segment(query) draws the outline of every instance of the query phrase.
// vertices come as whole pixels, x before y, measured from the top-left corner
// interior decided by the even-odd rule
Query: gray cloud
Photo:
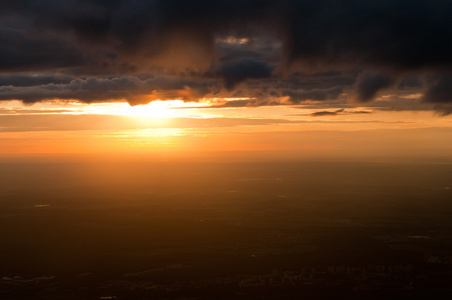
[[[132,104],[137,104],[157,99],[190,99],[203,97],[211,91],[213,83],[204,81],[200,82],[193,80],[166,77],[152,78],[141,80],[139,78],[128,76],[108,78],[100,78],[92,77],[84,79],[75,79],[67,83],[56,84],[52,83],[46,85],[22,87],[8,86],[0,86],[0,100],[16,99],[28,103],[36,102],[41,100],[62,99],[77,99],[86,102],[93,102],[126,99]]]
[[[30,86],[35,86],[51,84],[68,84],[73,78],[68,76],[64,76],[48,74],[40,74],[36,75],[30,74],[17,74],[11,73],[13,74],[4,74],[0,75],[0,87],[3,86],[25,87]]]
[[[450,104],[444,104],[442,105],[436,105],[435,108],[436,113],[440,115],[440,116],[444,116],[451,115],[452,113],[452,105]]]
[[[335,111],[321,111],[312,113],[309,115],[315,117],[322,116],[335,116],[345,111],[344,110],[343,108]]]
[[[337,99],[339,95],[343,92],[343,87],[335,87],[330,89],[305,91],[301,90],[285,90],[282,92],[282,96],[289,96],[291,101],[294,103],[299,103],[306,100],[315,100],[320,101],[332,99]]]
[[[237,84],[248,79],[259,79],[266,78],[270,77],[272,71],[274,67],[266,63],[252,60],[243,60],[243,59],[236,62],[223,63],[220,68],[219,73],[224,79],[226,88],[230,90],[234,88]]]
[[[452,102],[452,74],[446,74],[442,75],[429,77],[427,81],[427,89],[424,95],[423,100],[427,102],[436,103],[447,103]]]
[[[366,102],[370,101],[375,98],[375,97],[380,90],[387,88],[391,86],[395,83],[395,80],[388,76],[384,74],[378,73],[364,73],[359,75],[355,86],[356,100],[360,102]]]

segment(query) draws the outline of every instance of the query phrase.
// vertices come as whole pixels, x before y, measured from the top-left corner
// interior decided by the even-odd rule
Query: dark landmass
[[[44,161],[15,160],[0,162],[0,299],[300,299],[450,299],[452,291],[452,164],[428,163],[387,163],[313,162],[306,161],[253,163],[233,162],[187,162],[173,161],[122,162]]]

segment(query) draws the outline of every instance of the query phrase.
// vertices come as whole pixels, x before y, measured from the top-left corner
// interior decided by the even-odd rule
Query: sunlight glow
[[[179,100],[171,100],[163,101],[157,100],[144,105],[131,106],[126,103],[100,103],[84,105],[83,113],[93,114],[112,115],[145,117],[166,118],[172,118],[185,116],[184,112],[173,108],[182,108],[205,107],[206,103],[192,102],[186,102]]]

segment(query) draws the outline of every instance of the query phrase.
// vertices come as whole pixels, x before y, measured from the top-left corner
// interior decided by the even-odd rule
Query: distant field
[[[64,161],[56,162],[17,162],[0,164],[0,240],[2,247],[0,276],[7,278],[20,277],[54,276],[58,278],[72,278],[70,282],[78,282],[83,276],[86,285],[91,286],[88,295],[111,280],[144,281],[165,284],[257,274],[271,273],[273,269],[299,270],[305,267],[327,267],[331,265],[346,265],[363,266],[371,264],[423,263],[426,255],[452,255],[452,165],[325,162],[233,163],[155,161],[140,163]],[[4,295],[13,295],[15,289],[3,282]],[[65,289],[61,283],[55,283],[62,294]]]

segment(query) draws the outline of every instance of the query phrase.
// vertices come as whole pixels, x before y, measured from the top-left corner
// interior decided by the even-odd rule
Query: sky
[[[220,1],[146,0],[3,0],[0,5],[0,155],[83,153],[163,153],[259,152],[288,157],[423,157],[452,158],[452,2],[445,0],[317,1],[299,0],[226,0]]]

